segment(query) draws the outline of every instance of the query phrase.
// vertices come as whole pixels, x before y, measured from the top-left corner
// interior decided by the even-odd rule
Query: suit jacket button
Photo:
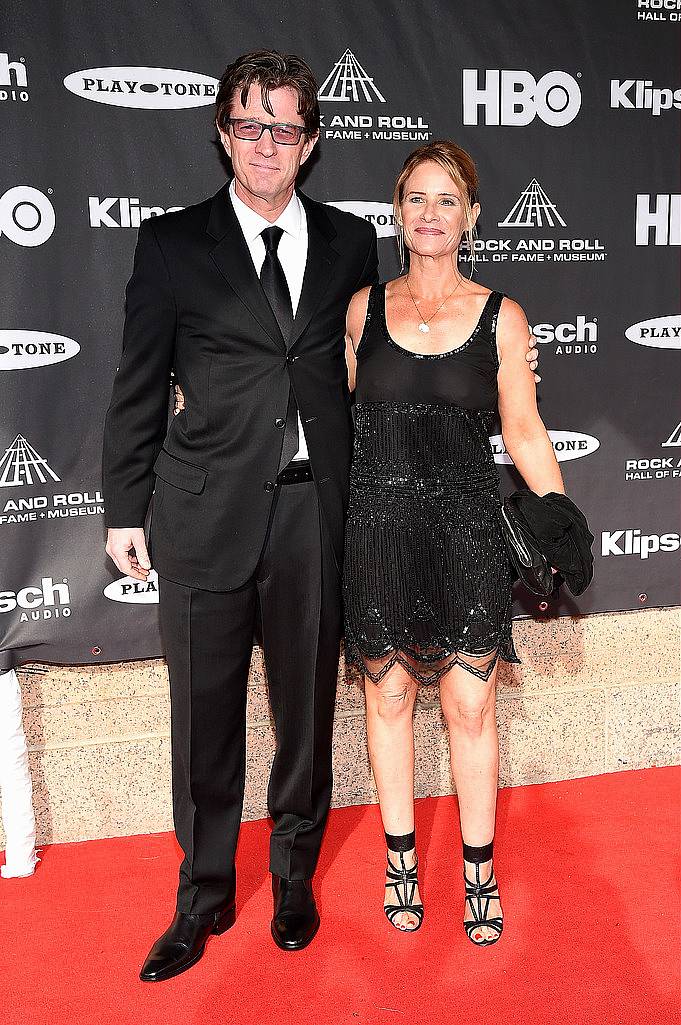
[[[264,488],[265,492],[273,492],[275,488],[275,484],[271,481],[266,481],[264,484]]]
[[[294,362],[297,358],[297,356],[291,355],[287,355],[286,358],[286,362],[290,364]]]
[[[285,426],[285,420],[281,418],[277,418],[275,421],[275,426],[279,429],[283,429]]]

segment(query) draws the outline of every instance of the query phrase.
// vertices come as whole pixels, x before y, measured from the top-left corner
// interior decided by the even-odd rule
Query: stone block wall
[[[522,666],[501,666],[498,679],[498,718],[501,754],[500,786],[520,785],[679,762],[679,714],[681,609],[663,609],[541,621],[518,621],[513,629]],[[20,674],[40,844],[171,830],[168,679],[163,661],[153,660],[92,667],[27,666]],[[341,663],[335,729],[335,806],[374,802],[376,797],[367,754],[362,690]],[[273,734],[260,651],[254,650],[249,684],[247,785],[244,817],[250,819],[266,816],[266,785],[273,748]],[[451,794],[446,728],[439,709],[437,687],[422,689],[416,713],[416,796]]]

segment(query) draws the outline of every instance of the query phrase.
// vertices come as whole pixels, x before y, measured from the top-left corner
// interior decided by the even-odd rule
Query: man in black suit
[[[145,580],[151,568],[142,525],[154,492],[150,549],[159,577],[161,625],[170,679],[174,823],[183,852],[175,919],[151,950],[140,977],[147,982],[168,979],[196,963],[210,934],[224,932],[235,921],[235,853],[244,793],[247,681],[254,629],[260,630],[276,732],[276,753],[269,782],[268,805],[274,823],[270,853],[274,900],[272,938],[285,950],[299,950],[311,941],[320,925],[311,885],[331,796],[331,740],[341,629],[340,572],[351,447],[351,416],[344,351],[345,314],[352,293],[377,279],[376,235],[368,222],[309,199],[294,188],[299,168],[309,157],[320,133],[317,87],[308,65],[297,57],[264,51],[239,58],[223,74],[216,102],[216,124],[235,175],[211,200],[142,223],[127,293],[123,351],[105,427],[104,486],[108,531],[107,551],[121,572]],[[185,408],[167,430],[168,385],[172,368],[184,392]]]

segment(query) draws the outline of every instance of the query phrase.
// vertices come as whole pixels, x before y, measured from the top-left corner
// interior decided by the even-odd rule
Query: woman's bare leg
[[[368,747],[378,794],[383,825],[386,833],[400,836],[414,831],[414,752],[413,711],[418,685],[400,665],[396,664],[377,685],[365,677]],[[394,924],[401,929],[410,930],[419,924],[415,914],[403,912],[395,916]],[[404,853],[406,868],[413,867],[416,855],[413,849]],[[395,904],[394,890],[386,890],[385,904]],[[399,866],[399,855],[391,854],[392,863]],[[414,896],[415,902],[421,901],[417,890]]]
[[[452,772],[457,793],[463,842],[472,846],[483,846],[494,838],[498,777],[499,752],[495,710],[496,698],[496,665],[486,682],[457,664],[441,681],[440,691],[442,710],[448,726]],[[494,655],[478,657],[459,655],[470,665],[483,671],[489,666]],[[501,907],[498,900],[491,900],[487,917],[502,917]],[[497,933],[489,927],[482,926],[475,932],[483,939],[494,939]],[[480,878],[485,883],[492,870],[492,861],[480,864]],[[474,881],[476,877],[473,863],[465,862],[466,876]],[[470,908],[466,905],[464,918],[471,919]]]

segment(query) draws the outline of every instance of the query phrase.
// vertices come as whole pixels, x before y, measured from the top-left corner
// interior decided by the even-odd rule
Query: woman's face
[[[414,170],[405,183],[404,197],[400,208],[406,246],[412,253],[424,256],[437,257],[451,254],[458,248],[462,234],[466,227],[464,206],[459,188],[443,168],[434,162],[428,161],[421,164]],[[473,224],[477,218],[480,208],[477,203],[472,207]]]

